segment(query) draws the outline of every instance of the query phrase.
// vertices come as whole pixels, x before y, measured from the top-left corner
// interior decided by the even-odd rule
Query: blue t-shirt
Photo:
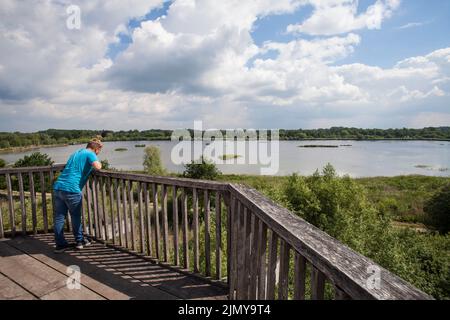
[[[99,161],[97,155],[92,151],[88,149],[80,149],[71,155],[66,164],[64,169],[53,186],[54,190],[58,190],[63,191],[74,193],[81,193],[83,188],[86,183],[89,176],[93,168],[92,165],[94,161]]]

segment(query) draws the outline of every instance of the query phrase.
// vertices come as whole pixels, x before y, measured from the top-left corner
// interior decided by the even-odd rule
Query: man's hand
[[[101,170],[102,166],[101,162],[97,161],[94,161],[92,164],[93,168],[96,170]]]

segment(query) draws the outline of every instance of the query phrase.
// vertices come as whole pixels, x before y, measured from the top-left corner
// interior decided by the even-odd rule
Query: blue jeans
[[[76,242],[81,242],[84,240],[83,233],[83,229],[81,221],[82,199],[82,193],[72,193],[59,190],[53,190],[54,200],[54,227],[55,241],[57,246],[64,246],[69,245],[65,239],[64,234],[64,229],[65,219],[68,211],[70,213],[72,225],[73,233]]]

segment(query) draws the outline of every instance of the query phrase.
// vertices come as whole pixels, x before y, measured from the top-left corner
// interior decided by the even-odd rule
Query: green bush
[[[450,184],[447,184],[432,197],[426,204],[424,208],[425,211],[428,215],[429,224],[430,224],[437,230],[442,234],[447,234],[450,230]]]
[[[165,174],[165,170],[162,164],[160,150],[158,147],[154,146],[149,146],[145,148],[144,161],[143,163],[144,169],[148,174],[153,175],[159,176]]]
[[[35,152],[30,155],[23,158],[15,162],[14,167],[26,167],[45,166],[49,166],[53,164],[54,162],[49,156],[48,154],[43,154],[39,152]]]
[[[6,167],[6,161],[5,160],[0,158],[0,168],[2,168]]]
[[[189,164],[185,164],[185,169],[182,175],[187,178],[196,179],[211,180],[215,180],[222,174],[218,169],[214,163],[202,157],[197,161],[193,161]]]

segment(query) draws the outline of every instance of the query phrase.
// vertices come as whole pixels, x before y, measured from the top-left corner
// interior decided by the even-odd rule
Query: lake
[[[320,169],[328,163],[332,164],[340,175],[347,174],[353,177],[393,176],[414,174],[450,177],[450,142],[430,141],[279,141],[279,151],[273,150],[272,159],[279,157],[279,169],[276,175],[287,175],[295,172],[305,175],[312,174],[316,169]],[[171,172],[183,172],[183,166],[175,163],[171,160],[171,153],[176,143],[171,141],[128,141],[124,142],[106,142],[99,159],[107,159],[112,167],[123,170],[142,170],[144,148],[136,148],[136,144],[154,145],[160,147],[163,164]],[[71,145],[73,146],[42,148],[25,152],[16,153],[0,154],[0,158],[12,163],[19,159],[36,151],[48,154],[57,163],[64,163],[72,152],[85,146],[83,145]],[[248,160],[253,153],[248,150],[232,152],[240,157],[227,161],[231,164],[219,164],[218,168],[225,174],[260,174],[261,165],[245,164],[236,164],[236,162]],[[298,147],[307,145],[338,146],[337,148],[312,148]],[[201,153],[201,149],[194,153],[194,158],[198,158]],[[219,146],[219,141],[213,143],[208,147]],[[190,146],[191,142],[181,142],[186,147]],[[126,151],[114,151],[118,148],[126,148]],[[233,141],[227,141],[226,145],[232,145]],[[216,156],[225,154],[225,150]]]

